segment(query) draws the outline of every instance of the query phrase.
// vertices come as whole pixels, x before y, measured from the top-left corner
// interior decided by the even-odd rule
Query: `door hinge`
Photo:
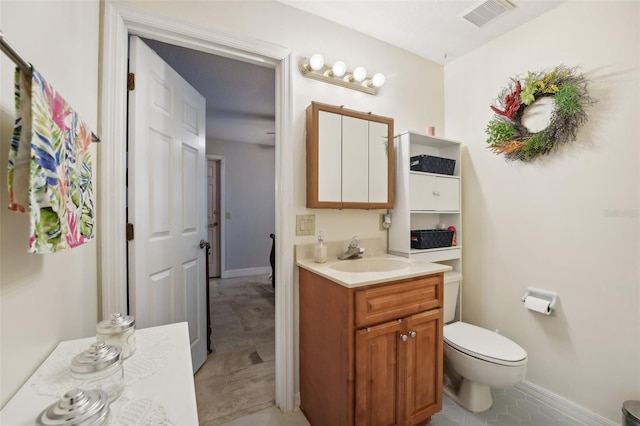
[[[131,223],[127,223],[126,228],[126,237],[127,241],[132,241],[134,238],[134,225]]]
[[[133,73],[128,73],[127,80],[127,87],[128,91],[132,91],[135,90],[135,74]]]

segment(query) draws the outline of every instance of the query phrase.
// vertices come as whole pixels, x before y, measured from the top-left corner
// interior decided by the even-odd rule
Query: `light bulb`
[[[376,73],[372,78],[371,82],[373,86],[378,88],[384,85],[385,81],[385,76],[381,73]]]
[[[366,77],[366,69],[363,67],[356,67],[353,72],[353,79],[358,82],[362,82]]]
[[[335,77],[341,77],[345,74],[346,70],[346,65],[345,63],[341,61],[336,61],[338,62],[335,62],[332,68],[332,72]]]
[[[323,68],[324,64],[324,59],[322,55],[318,54],[315,54],[310,57],[309,62],[310,67],[315,71],[317,71]]]

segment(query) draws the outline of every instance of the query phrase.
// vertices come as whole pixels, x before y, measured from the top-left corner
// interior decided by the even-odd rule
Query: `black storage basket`
[[[411,230],[411,249],[428,249],[446,247],[450,247],[453,241],[454,231],[450,230],[442,230],[430,229],[426,230]]]
[[[454,174],[456,160],[441,157],[426,155],[419,155],[410,157],[410,170],[417,171],[440,174],[450,175]]]

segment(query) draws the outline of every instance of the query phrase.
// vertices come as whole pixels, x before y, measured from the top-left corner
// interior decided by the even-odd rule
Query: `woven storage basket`
[[[450,175],[454,174],[456,160],[441,157],[426,155],[418,155],[410,157],[410,169],[413,171],[417,171],[440,174]]]
[[[454,232],[449,230],[442,230],[430,229],[426,230],[411,230],[411,249],[426,249],[446,247],[450,247],[452,243]]]

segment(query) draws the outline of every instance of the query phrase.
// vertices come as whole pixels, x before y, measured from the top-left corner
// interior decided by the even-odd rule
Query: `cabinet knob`
[[[409,335],[412,338],[416,338],[416,334],[417,335],[416,331],[411,331],[410,330]]]
[[[435,190],[433,190],[433,195],[438,196],[440,195],[439,191]]]
[[[409,339],[408,338],[406,334],[401,334],[400,337],[401,341],[405,342]]]

